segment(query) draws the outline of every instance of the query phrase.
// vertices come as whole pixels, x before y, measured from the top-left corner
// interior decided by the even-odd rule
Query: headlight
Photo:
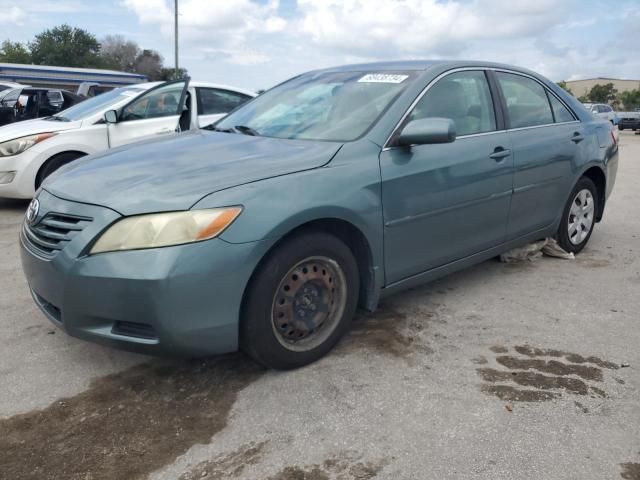
[[[143,215],[123,218],[115,223],[104,232],[92,248],[90,254],[105,252],[152,248],[191,243],[214,238],[224,231],[237,217],[242,211],[241,206],[224,208],[208,209],[179,212]]]
[[[45,133],[23,137],[0,143],[0,157],[6,157],[19,154],[31,147],[58,134],[54,132],[50,133]]]

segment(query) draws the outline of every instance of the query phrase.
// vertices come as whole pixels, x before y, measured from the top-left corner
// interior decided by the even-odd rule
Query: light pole
[[[175,44],[174,48],[175,52],[175,75],[177,80],[179,73],[179,64],[178,60],[179,56],[178,45],[178,0],[175,0],[175,18],[174,22],[175,36]]]

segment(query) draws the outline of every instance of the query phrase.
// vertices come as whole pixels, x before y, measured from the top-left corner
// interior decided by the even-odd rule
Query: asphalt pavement
[[[120,352],[71,338],[52,326],[32,303],[20,266],[17,234],[27,202],[0,200],[0,479],[249,479],[253,480],[334,479],[640,479],[640,136],[621,131],[621,155],[617,182],[603,221],[598,224],[587,248],[574,261],[543,257],[532,262],[505,264],[492,260],[430,284],[386,299],[376,314],[359,314],[352,331],[330,355],[309,367],[291,372],[265,371],[240,354],[192,362],[160,359]]]

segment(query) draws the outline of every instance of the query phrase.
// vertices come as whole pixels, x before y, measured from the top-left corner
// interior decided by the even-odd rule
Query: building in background
[[[615,89],[620,93],[627,91],[640,89],[640,80],[632,80],[618,79],[602,77],[597,78],[566,81],[566,85],[571,91],[574,96],[578,98],[589,93],[594,86],[598,84],[601,85],[605,85],[611,83],[613,84]]]
[[[93,84],[97,93],[114,88],[148,81],[145,75],[108,70],[62,67],[4,63],[0,63],[0,81],[19,83],[36,87],[58,88],[76,92],[81,84]]]

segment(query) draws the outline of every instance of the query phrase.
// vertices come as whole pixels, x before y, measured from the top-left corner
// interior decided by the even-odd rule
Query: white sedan
[[[31,198],[44,179],[63,165],[81,157],[137,141],[197,128],[211,124],[236,107],[256,96],[253,92],[221,85],[182,80],[173,82],[138,84],[116,89],[85,101],[50,117],[11,124],[0,128],[0,197],[19,198]]]

